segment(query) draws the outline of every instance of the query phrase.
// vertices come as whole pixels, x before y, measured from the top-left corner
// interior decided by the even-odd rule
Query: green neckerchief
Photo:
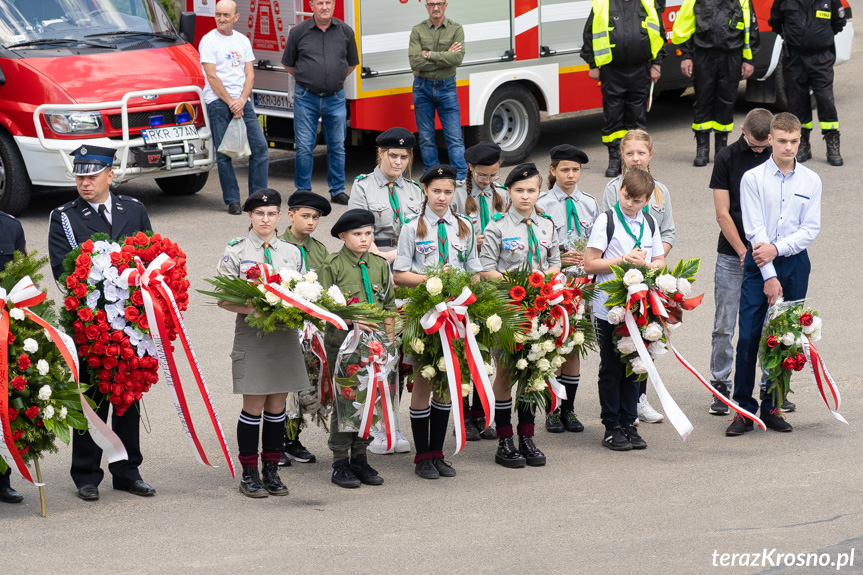
[[[566,203],[567,221],[567,225],[568,231],[572,231],[574,222],[575,229],[579,237],[581,237],[581,228],[578,216],[576,204],[575,200],[570,195],[565,198]]]
[[[489,211],[487,201],[484,195],[482,193],[480,196],[480,214],[481,230],[483,234],[490,219]]]
[[[300,249],[304,265],[306,270],[309,270],[307,259],[307,249],[303,243],[312,236],[307,235],[305,239],[301,242],[291,230],[290,226],[284,235],[283,234],[283,239],[296,246]]]
[[[644,220],[640,224],[640,231],[637,238],[627,223],[625,218],[619,206],[619,200],[614,207],[617,217],[626,232],[635,242],[635,247],[640,249],[645,225]]]
[[[399,225],[403,225],[404,223],[401,216],[399,199],[394,189],[395,183],[390,181],[387,185],[387,187],[389,194],[389,201],[392,209],[394,213],[395,219]]]
[[[272,258],[270,250],[270,245],[267,241],[263,243],[264,253],[264,257],[265,263],[272,265]]]
[[[363,285],[368,303],[373,304],[374,300],[371,283],[368,272],[368,265],[366,261],[360,258],[358,261],[359,268],[360,267]]]
[[[446,222],[442,217],[438,223],[438,228],[437,232],[438,238],[438,242],[439,260],[441,265],[444,266],[448,264],[448,256],[449,250],[446,226]]]
[[[521,222],[526,223],[528,230],[528,246],[530,257],[535,257],[537,263],[537,267],[541,269],[541,261],[539,253],[539,244],[532,227],[531,219],[525,217]]]

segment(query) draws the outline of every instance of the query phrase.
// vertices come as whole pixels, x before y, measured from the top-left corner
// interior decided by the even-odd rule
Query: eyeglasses
[[[443,7],[446,3],[447,2],[428,2],[426,5],[428,8],[435,9]]]
[[[762,151],[769,146],[769,143],[759,144],[752,144],[749,139],[747,135],[744,134],[744,139],[747,143],[748,147],[754,151]]]
[[[499,172],[494,174],[489,175],[485,175],[477,173],[474,173],[474,178],[478,181],[491,182],[495,182],[499,180],[500,176]]]
[[[270,211],[252,210],[252,214],[259,218],[263,219],[265,218],[270,219],[274,219],[278,217],[280,212],[276,211]]]

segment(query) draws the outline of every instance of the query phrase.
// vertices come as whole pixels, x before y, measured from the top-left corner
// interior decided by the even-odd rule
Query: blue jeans
[[[249,163],[249,174],[248,179],[249,193],[268,187],[269,152],[267,143],[256,115],[251,101],[246,101],[243,110],[243,119],[246,127],[249,146],[252,154]],[[225,204],[240,203],[240,193],[231,158],[217,152],[217,165],[220,183]],[[207,112],[215,148],[219,147],[228,125],[234,117],[227,104],[221,100],[217,100],[207,105]]]
[[[743,276],[743,270],[738,257],[720,253],[717,256],[714,277],[715,312],[711,343],[711,359],[710,368],[714,387],[719,383],[724,383],[730,394],[732,387],[730,379],[734,357],[734,349],[732,342],[737,322]]]
[[[311,182],[314,160],[313,151],[316,143],[318,120],[322,120],[324,137],[327,148],[327,183],[332,197],[345,192],[345,148],[347,108],[343,89],[323,99],[296,84],[294,95],[294,135],[296,151],[295,158],[295,186],[297,190],[311,191]]]
[[[464,147],[462,136],[459,105],[455,77],[442,80],[431,80],[415,77],[413,84],[413,100],[420,147],[424,170],[439,163],[437,147],[435,143],[435,111],[437,111],[447,144],[450,165],[456,168],[458,180],[466,179],[467,166],[464,159]]]

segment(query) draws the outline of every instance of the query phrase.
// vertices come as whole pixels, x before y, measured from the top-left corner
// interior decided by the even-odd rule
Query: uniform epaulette
[[[129,196],[121,195],[117,195],[116,197],[121,200],[134,202],[137,203],[141,203],[139,199]]]
[[[501,189],[505,191],[509,189],[504,185],[497,182],[495,182],[494,185]]]
[[[229,241],[228,245],[231,246],[237,245],[239,242],[244,240],[246,238],[242,237],[236,237]]]
[[[0,215],[7,217],[13,220],[16,220],[16,218],[10,214],[4,212],[0,212]]]
[[[501,213],[496,213],[498,214],[494,214],[491,219],[494,221],[498,221],[504,217],[505,216]]]
[[[422,185],[418,182],[414,180],[408,180],[410,181],[415,185],[421,190],[423,190]]]
[[[548,214],[547,213],[538,214],[540,215],[540,216],[548,219],[553,221],[552,217]]]
[[[358,175],[355,179],[355,181],[359,181],[368,177],[368,174],[360,174],[362,175]]]
[[[386,263],[387,263],[385,258],[382,256],[381,255],[370,252],[366,252],[366,255],[370,255],[381,259],[382,260]]]

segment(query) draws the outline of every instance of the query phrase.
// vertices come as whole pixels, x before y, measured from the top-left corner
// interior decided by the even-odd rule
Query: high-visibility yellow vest
[[[609,0],[593,0],[592,5],[594,17],[592,27],[592,46],[596,66],[601,66],[610,63],[612,59],[609,22]],[[665,38],[661,35],[659,18],[652,0],[641,0],[647,14],[646,18],[642,23],[642,27],[647,29],[653,59],[655,59],[658,53],[666,42]]]
[[[675,44],[681,44],[685,42],[695,33],[696,27],[696,20],[694,14],[694,5],[696,0],[685,0],[677,14],[672,31],[672,42]],[[751,17],[750,0],[739,0],[740,5],[743,13],[741,22],[737,24],[737,29],[742,29],[744,32],[744,38],[743,55],[744,59],[751,60],[753,56],[750,44],[750,29]]]

